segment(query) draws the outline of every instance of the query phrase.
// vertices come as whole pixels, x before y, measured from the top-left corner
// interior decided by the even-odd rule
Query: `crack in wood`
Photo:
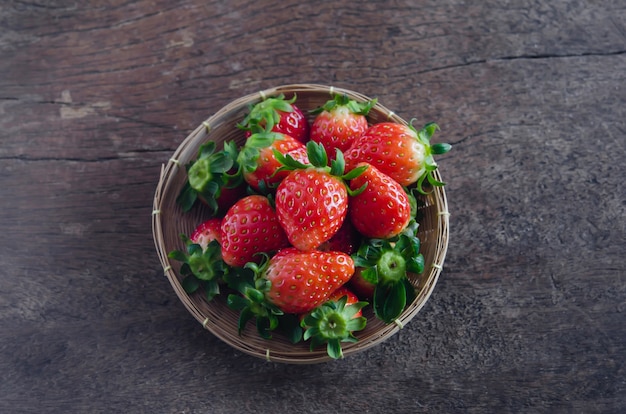
[[[428,69],[416,72],[420,74],[436,72],[444,70],[460,68],[494,62],[498,62],[522,60],[556,59],[561,59],[587,57],[600,57],[617,56],[626,54],[626,50],[615,50],[617,51],[599,52],[588,52],[569,54],[555,54],[519,55],[505,56],[469,61],[462,63],[443,66]]]
[[[0,161],[12,161],[35,162],[74,162],[95,163],[113,161],[140,158],[141,154],[159,154],[161,153],[168,154],[174,151],[174,148],[158,148],[156,149],[141,149],[119,153],[117,156],[107,156],[92,158],[70,157],[31,157],[24,155],[0,156]]]

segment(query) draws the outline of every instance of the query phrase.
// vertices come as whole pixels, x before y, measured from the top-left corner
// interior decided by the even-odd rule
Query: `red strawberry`
[[[355,292],[358,297],[368,300],[372,300],[376,285],[369,281],[365,279],[362,274],[365,268],[358,267],[349,282],[349,285],[353,292]]]
[[[259,132],[250,136],[241,150],[237,159],[244,179],[252,188],[258,191],[262,191],[273,188],[279,184],[289,173],[289,171],[278,170],[283,166],[276,158],[275,151],[281,154],[288,154],[295,159],[304,163],[308,162],[306,151],[306,147],[300,142],[288,135],[272,132]]]
[[[328,160],[323,146],[310,140],[307,144],[308,157],[311,164],[305,165],[289,157],[278,157],[287,169],[294,169],[280,184],[276,193],[276,209],[278,218],[292,245],[304,251],[315,249],[335,235],[344,222],[348,207],[348,191],[343,180],[351,178],[354,174],[344,175],[343,157],[333,161],[331,167],[327,166]],[[359,173],[360,169],[356,168],[355,173]]]
[[[224,214],[240,199],[247,195],[247,187],[245,182],[241,181],[240,183],[233,187],[223,186],[220,190],[219,194],[216,200],[218,208],[217,214]],[[205,198],[199,197],[200,201],[207,205],[211,204],[204,199]],[[236,171],[232,173],[236,173]]]
[[[366,163],[358,163],[358,167],[368,167],[365,171],[350,182],[350,187],[354,190],[366,186],[364,190],[358,194],[351,197],[350,202],[349,216],[352,223],[359,233],[368,238],[388,239],[397,235],[405,229],[411,218],[411,205],[407,194],[402,186],[375,167]]]
[[[251,195],[240,200],[227,212],[222,221],[221,232],[222,256],[224,261],[231,266],[241,267],[250,262],[259,262],[262,258],[256,253],[270,253],[288,245],[287,238],[277,219],[275,211],[266,197],[259,195]]]
[[[294,103],[296,99],[296,95],[293,96],[291,100],[286,100],[282,94],[277,97],[270,97],[252,106],[250,112],[244,119],[240,127],[247,130],[247,136],[250,136],[255,128],[281,133],[288,135],[303,143],[309,140],[309,124],[304,114]]]
[[[451,148],[449,144],[430,144],[430,139],[438,127],[435,123],[426,124],[419,132],[413,126],[389,122],[385,122],[372,125],[361,137],[356,140],[345,154],[346,165],[349,170],[361,162],[366,162],[374,166],[404,186],[417,183],[417,189],[424,193],[422,185],[426,178],[431,185],[439,186],[444,184],[435,180],[431,173],[438,167],[432,155],[446,153]]]
[[[348,203],[347,198],[347,192],[342,182],[333,177],[329,174],[315,169],[293,171],[279,185],[276,196],[276,205],[278,218],[288,237],[291,244],[302,250],[312,250],[331,238],[341,228],[346,216]]]
[[[310,139],[323,145],[332,160],[333,160],[336,148],[343,152],[349,148],[355,139],[362,135],[368,129],[368,123],[366,117],[370,110],[376,103],[376,99],[363,103],[359,103],[347,97],[347,95],[336,95],[333,99],[328,101],[322,106],[313,111],[316,117],[311,127]]]
[[[337,232],[330,239],[319,246],[318,250],[325,251],[339,251],[348,254],[354,253],[358,247],[360,241],[358,232],[355,229],[350,220],[344,220],[343,224]]]
[[[190,237],[191,241],[201,246],[204,251],[210,242],[216,239],[218,243],[221,243],[221,219],[217,218],[212,218],[203,222],[195,228]]]
[[[354,272],[354,263],[350,256],[339,252],[301,251],[293,247],[289,247],[281,250],[269,260],[267,266],[262,272],[261,277],[270,282],[269,289],[265,292],[265,296],[268,301],[286,313],[302,314],[311,310],[327,300],[332,293],[348,281]]]

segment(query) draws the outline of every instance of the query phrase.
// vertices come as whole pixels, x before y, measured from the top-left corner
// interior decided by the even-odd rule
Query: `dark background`
[[[7,1],[0,6],[0,412],[242,413],[453,412],[493,413],[544,412],[618,413],[626,411],[626,280],[625,276],[626,10],[623,1],[458,1],[192,1]],[[203,329],[182,306],[160,268],[151,235],[152,200],[161,168],[190,130],[236,97],[288,83],[319,83],[356,90],[377,99],[404,118],[438,122],[442,129],[437,138],[455,147],[438,161],[447,186],[451,228],[448,256],[438,284],[427,305],[403,330],[379,346],[337,362],[306,366],[275,364],[241,354]]]

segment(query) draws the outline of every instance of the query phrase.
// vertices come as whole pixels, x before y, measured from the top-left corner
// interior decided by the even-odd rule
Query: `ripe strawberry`
[[[428,124],[418,131],[412,126],[389,122],[384,122],[372,125],[361,137],[360,136],[344,154],[348,170],[355,167],[359,162],[366,162],[374,166],[404,186],[408,186],[417,183],[417,189],[423,193],[423,183],[425,179],[433,186],[445,185],[433,177],[432,172],[438,167],[432,155],[444,154],[451,149],[450,145],[441,143],[430,145],[430,139],[438,127],[434,122]]]
[[[278,328],[295,343],[302,339],[302,330],[298,315],[309,311],[328,299],[330,295],[348,280],[354,270],[353,262],[349,255],[337,252],[303,252],[291,246],[281,250],[272,257],[263,254],[264,261],[259,264],[248,262],[243,270],[230,273],[226,280],[230,288],[238,292],[228,295],[227,302],[229,307],[240,312],[238,325],[240,333],[250,319],[255,318],[257,330],[262,338],[270,338],[272,331]]]
[[[281,250],[268,261],[266,268],[262,270],[261,278],[267,280],[270,284],[265,294],[266,299],[285,313],[301,314],[309,311],[327,300],[332,293],[348,281],[354,272],[354,264],[352,259],[349,255],[339,252],[301,251],[293,247],[289,247]]]
[[[198,199],[210,208],[210,215],[215,215],[220,211],[226,211],[230,206],[233,192],[240,196],[244,188],[238,184],[242,181],[236,178],[236,174],[232,175],[237,154],[236,148],[233,143],[227,143],[222,150],[216,152],[216,145],[212,140],[200,147],[197,158],[186,166],[188,178],[176,200],[185,212],[189,211]]]
[[[270,253],[288,245],[287,238],[277,219],[275,211],[267,198],[260,195],[251,195],[241,199],[227,212],[222,221],[221,230],[222,256],[224,261],[231,266],[241,267],[250,262],[258,262],[262,259],[257,253]]]
[[[211,241],[216,240],[219,244],[221,241],[221,219],[217,218],[210,218],[199,225],[195,228],[190,237],[191,241],[201,246],[204,251],[207,247]]]
[[[352,254],[357,250],[360,240],[359,234],[349,220],[344,220],[343,224],[337,232],[327,241],[321,244],[318,248],[318,250],[325,251],[339,251],[348,254]]]
[[[351,290],[360,298],[367,300],[372,300],[376,286],[376,285],[372,283],[365,279],[362,274],[365,269],[362,267],[357,267],[352,277],[348,283]]]
[[[365,171],[350,182],[350,187],[354,190],[366,186],[364,190],[350,199],[349,217],[356,230],[367,238],[375,238],[386,239],[396,236],[405,229],[411,218],[411,207],[408,195],[402,186],[375,167],[366,163],[359,163],[358,166],[368,167]]]
[[[304,163],[308,162],[306,151],[306,147],[300,142],[288,135],[274,132],[265,132],[261,131],[251,135],[241,149],[237,159],[243,178],[254,190],[264,192],[274,188],[290,173],[281,169],[282,165],[276,158],[275,153],[283,154],[289,154],[291,157]]]
[[[362,135],[368,129],[368,124],[366,116],[377,101],[376,99],[363,103],[357,102],[349,98],[345,95],[335,95],[334,99],[328,101],[322,106],[311,112],[317,115],[311,127],[310,139],[319,143],[324,146],[331,160],[334,156],[336,148],[343,152],[347,150],[355,139]]]
[[[221,219],[213,218],[205,221],[196,227],[190,238],[180,235],[186,246],[186,252],[175,250],[169,253],[168,257],[182,263],[180,273],[185,277],[181,283],[184,290],[190,294],[203,287],[208,301],[212,300],[215,295],[219,294],[219,283],[226,277],[230,270],[221,258],[220,239],[220,229]]]
[[[367,321],[362,315],[362,309],[368,302],[360,302],[356,296],[345,287],[341,287],[333,293],[326,302],[309,313],[301,320],[301,326],[305,331],[303,336],[305,340],[311,339],[311,350],[324,343],[327,343],[327,354],[335,360],[343,357],[341,342],[358,342],[352,332],[364,329]]]
[[[334,235],[342,225],[347,214],[349,193],[343,180],[353,178],[354,174],[358,174],[361,170],[357,167],[354,173],[348,176],[343,175],[344,170],[343,157],[333,161],[332,166],[327,166],[328,161],[324,147],[310,140],[307,144],[308,157],[311,164],[306,165],[297,161],[290,157],[284,157],[277,153],[277,158],[284,164],[286,169],[294,169],[280,184],[276,193],[276,210],[279,222],[285,231],[291,244],[301,250],[307,251],[315,249]]]
[[[260,128],[266,131],[271,131],[288,135],[303,143],[307,142],[309,138],[309,124],[304,114],[294,103],[296,99],[296,94],[288,101],[282,94],[276,97],[270,97],[252,106],[249,113],[239,126],[247,131],[247,136],[251,135],[254,129]]]

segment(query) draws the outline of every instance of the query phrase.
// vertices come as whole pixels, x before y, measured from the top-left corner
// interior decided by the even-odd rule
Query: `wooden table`
[[[334,412],[626,413],[626,187],[626,9],[622,1],[374,1],[366,2],[238,1],[7,1],[0,5],[0,344],[0,413],[153,413]],[[453,144],[453,151],[439,159],[451,211],[450,245],[443,272],[428,304],[403,330],[381,345],[337,362],[305,366],[270,363],[238,352],[201,328],[177,299],[157,259],[151,232],[152,201],[161,166],[190,131],[233,98],[277,85],[304,82],[340,86],[374,96],[404,118],[438,122],[441,139]]]

